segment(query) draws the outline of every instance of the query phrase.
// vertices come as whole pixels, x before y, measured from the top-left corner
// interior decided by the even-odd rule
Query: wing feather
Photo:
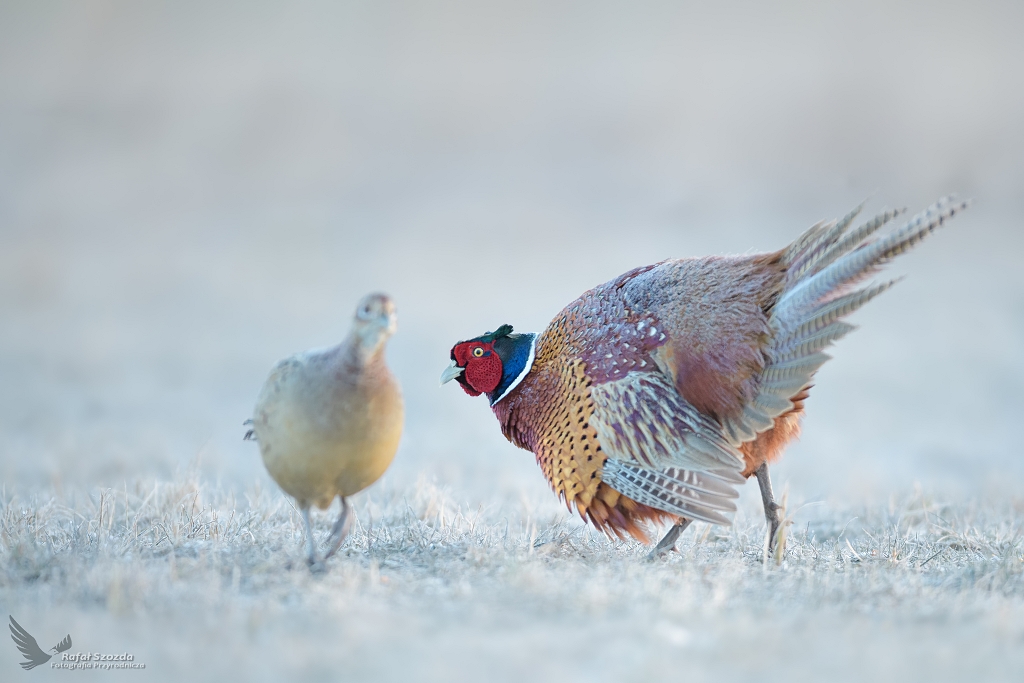
[[[603,450],[610,456],[602,470],[602,480],[624,495],[642,504],[690,518],[718,524],[730,524],[728,514],[735,511],[736,486],[745,481],[741,474],[743,463],[741,456],[717,423],[697,410],[683,399],[670,380],[659,372],[632,372],[622,379],[593,386],[591,392],[594,408],[591,424],[596,430]]]
[[[595,407],[592,423],[598,433],[602,448],[613,456],[651,468],[659,469],[672,466],[700,471],[741,468],[742,459],[739,453],[722,434],[718,424],[685,401],[668,378],[657,372],[631,372],[623,379],[592,386],[591,396]]]
[[[9,616],[10,622],[9,626],[12,636],[17,648],[28,661],[20,663],[22,667],[27,670],[31,669],[49,660],[51,656],[41,650],[34,637],[30,634],[11,616]]]
[[[642,504],[696,520],[725,525],[732,524],[729,515],[737,509],[734,500],[738,494],[733,484],[724,484],[725,480],[717,478],[716,472],[697,472],[674,469],[654,470],[613,458],[606,461],[602,476],[603,480],[624,495]]]

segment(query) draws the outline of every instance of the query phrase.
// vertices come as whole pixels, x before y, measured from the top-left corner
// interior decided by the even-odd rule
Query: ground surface
[[[294,508],[278,493],[252,492],[242,500],[189,480],[77,496],[1,499],[0,599],[41,642],[58,641],[67,632],[88,651],[130,652],[158,678],[244,676],[244,680],[338,680],[380,681],[523,680],[818,680],[825,670],[830,680],[1017,680],[1024,667],[1024,508],[996,506],[947,506],[920,495],[868,510],[827,510],[789,528],[785,553],[765,558],[762,520],[744,515],[731,530],[698,525],[666,559],[647,562],[643,545],[610,542],[563,515],[531,517],[521,504],[468,510],[431,483],[364,497],[354,534],[323,574],[313,575],[300,559],[301,526]],[[322,515],[317,533],[326,537],[329,519]],[[100,679],[111,672],[75,672]],[[70,674],[42,669],[43,677]]]
[[[0,2],[0,619],[10,613],[45,646],[71,633],[75,651],[133,652],[151,680],[222,680],[241,671],[254,680],[605,680],[1021,680],[1022,660],[1021,530],[1024,472],[1019,426],[1024,409],[1024,41],[1021,3],[722,3],[480,2],[235,3]],[[453,343],[505,324],[536,332],[580,292],[635,267],[670,257],[777,250],[817,220],[837,217],[869,196],[868,212],[901,205],[917,211],[949,191],[975,198],[972,207],[889,270],[907,278],[854,317],[860,328],[836,346],[811,393],[802,437],[772,470],[777,493],[787,491],[794,522],[782,564],[763,566],[757,487],[746,485],[734,528],[688,531],[676,556],[648,565],[642,548],[594,536],[558,506],[532,459],[503,440],[486,404],[436,382]],[[325,576],[312,577],[301,565],[297,516],[266,473],[242,426],[268,370],[282,356],[342,339],[358,299],[372,289],[390,292],[398,304],[399,329],[387,352],[406,399],[407,423],[399,453],[383,481],[354,500],[361,524]],[[13,643],[0,636],[0,681],[69,675],[104,679],[116,673],[21,672]]]

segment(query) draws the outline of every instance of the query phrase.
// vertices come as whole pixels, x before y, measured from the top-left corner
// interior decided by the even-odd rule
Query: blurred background
[[[221,3],[33,2],[0,4],[0,479],[9,488],[112,486],[141,477],[170,477],[191,465],[225,486],[272,485],[241,425],[272,363],[296,351],[335,343],[345,335],[357,299],[369,290],[387,290],[398,302],[401,327],[388,352],[407,399],[408,428],[387,485],[402,486],[426,475],[471,503],[520,498],[556,504],[530,455],[505,443],[485,402],[436,383],[453,343],[505,324],[536,332],[579,293],[636,266],[674,257],[775,250],[819,219],[838,217],[867,197],[869,213],[893,205],[919,210],[949,191],[976,199],[973,208],[894,268],[908,279],[855,317],[862,329],[839,344],[811,394],[803,437],[775,472],[776,484],[801,500],[864,501],[919,487],[953,499],[1019,493],[1024,461],[1015,441],[1024,405],[1024,231],[1024,6],[1017,2],[789,3],[435,2]]]

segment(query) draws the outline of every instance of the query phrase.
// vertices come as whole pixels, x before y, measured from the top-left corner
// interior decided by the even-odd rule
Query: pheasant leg
[[[768,551],[772,552],[775,546],[778,530],[780,524],[779,513],[780,506],[775,501],[770,480],[767,463],[763,463],[755,472],[761,493],[766,521],[770,529],[769,546]]]
[[[349,508],[346,497],[340,496],[341,510],[338,518],[333,526],[328,548],[327,552],[325,553],[324,560],[328,559],[339,549],[341,544],[348,534],[351,526],[352,521],[349,515]]]
[[[647,556],[647,560],[652,560],[675,548],[675,544],[679,536],[693,521],[682,517],[677,524],[673,525],[663,538]]]
[[[318,561],[316,550],[316,544],[313,536],[313,532],[310,519],[309,506],[301,508],[301,514],[304,524],[306,536],[307,564],[311,567],[315,566]]]

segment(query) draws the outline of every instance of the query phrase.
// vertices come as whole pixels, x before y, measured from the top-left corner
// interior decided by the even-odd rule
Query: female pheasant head
[[[350,335],[355,348],[363,361],[374,356],[382,350],[386,341],[397,331],[397,319],[396,308],[391,298],[385,294],[379,293],[373,293],[364,297],[357,306]]]
[[[505,324],[494,331],[469,340],[457,343],[451,350],[451,363],[441,376],[441,385],[455,379],[470,396],[486,394],[492,406],[503,398],[520,383],[530,370],[534,361],[536,334],[513,334],[513,326]]]

